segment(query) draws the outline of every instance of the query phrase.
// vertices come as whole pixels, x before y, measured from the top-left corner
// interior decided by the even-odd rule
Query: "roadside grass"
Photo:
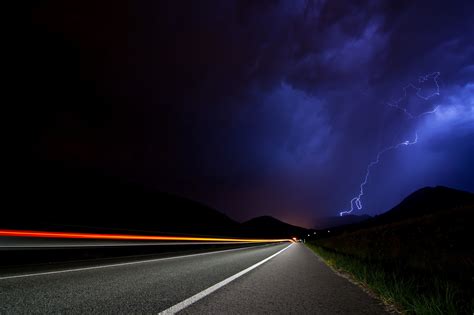
[[[401,267],[387,266],[379,262],[364,261],[358,258],[333,251],[311,242],[306,245],[319,255],[329,265],[337,270],[350,274],[354,280],[369,288],[373,292],[383,301],[388,304],[395,305],[396,309],[408,314],[474,314],[474,302],[471,290],[462,286],[461,284],[440,278],[435,275],[427,275],[411,271]]]

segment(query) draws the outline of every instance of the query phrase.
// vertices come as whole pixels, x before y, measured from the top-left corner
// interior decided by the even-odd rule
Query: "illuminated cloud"
[[[373,168],[365,189],[363,213],[374,214],[387,210],[412,191],[426,185],[443,185],[474,191],[473,140],[473,119],[474,46],[473,1],[462,1],[448,4],[443,1],[416,2],[344,1],[236,1],[191,2],[184,6],[177,2],[133,2],[123,7],[117,4],[112,12],[107,4],[44,6],[33,13],[37,27],[36,39],[25,47],[25,51],[36,51],[25,59],[30,69],[31,93],[46,106],[32,107],[28,121],[19,113],[26,135],[23,143],[32,142],[38,156],[54,161],[67,161],[71,165],[104,169],[108,173],[127,178],[151,188],[172,192],[202,201],[240,220],[266,214],[309,226],[314,217],[337,215],[357,193],[369,163],[387,146],[412,139],[418,129],[418,143],[388,155]],[[435,114],[410,120],[398,109],[387,105],[400,97],[402,89],[423,75],[440,71],[440,96],[421,102],[412,89],[402,106],[416,115],[437,108]],[[431,81],[421,82],[424,96],[432,94],[435,88]]]

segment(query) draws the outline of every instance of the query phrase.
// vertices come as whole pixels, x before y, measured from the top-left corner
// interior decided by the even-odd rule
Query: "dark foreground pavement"
[[[337,275],[318,258],[313,252],[303,245],[295,244],[290,248],[266,263],[253,272],[247,274],[187,308],[180,313],[185,314],[385,314],[384,307],[376,300],[370,297],[358,287],[345,279]]]
[[[93,266],[75,266],[72,262],[67,268],[62,267],[66,272],[53,273],[49,270],[43,273],[30,276],[36,272],[26,270],[20,273],[0,275],[0,314],[33,313],[82,313],[123,314],[127,313],[156,314],[167,309],[263,260],[287,247],[287,243],[180,257],[151,260],[140,262],[114,262],[114,266],[97,265]],[[192,314],[261,314],[273,313],[292,314],[382,314],[385,310],[376,301],[365,294],[361,289],[335,274],[308,249],[300,244],[295,244],[273,258],[184,309],[181,313]],[[66,271],[75,268],[81,268],[80,270]]]

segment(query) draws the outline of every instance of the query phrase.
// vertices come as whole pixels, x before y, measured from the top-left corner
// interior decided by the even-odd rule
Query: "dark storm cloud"
[[[37,45],[45,40],[54,47],[42,48],[48,65],[61,74],[60,60],[66,64],[64,88],[81,98],[65,106],[62,98],[53,103],[61,105],[55,121],[41,127],[43,154],[107,169],[151,186],[192,197],[214,206],[240,220],[263,214],[270,214],[306,226],[313,217],[336,214],[349,206],[349,200],[356,194],[367,165],[381,148],[412,135],[415,130],[426,136],[417,147],[406,148],[385,158],[370,180],[363,212],[373,214],[385,210],[413,190],[427,184],[445,184],[473,191],[474,184],[463,175],[474,172],[466,156],[472,157],[473,121],[472,89],[474,63],[473,26],[469,14],[474,8],[470,1],[441,2],[425,1],[208,1],[171,2],[118,4],[47,4],[34,11]],[[427,102],[412,97],[413,106],[422,112],[440,104],[439,112],[431,118],[410,122],[386,103],[403,95],[403,87],[420,76],[440,70],[441,95]],[[441,164],[462,164],[452,171],[439,171]],[[81,77],[81,88],[71,88],[77,75]],[[415,173],[411,162],[425,165]],[[433,87],[424,86],[424,91],[429,94]]]

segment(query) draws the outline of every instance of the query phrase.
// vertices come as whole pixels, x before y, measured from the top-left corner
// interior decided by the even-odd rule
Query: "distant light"
[[[309,237],[310,235],[311,234],[306,235]]]
[[[316,232],[313,233],[316,235]]]
[[[329,233],[330,233],[330,230],[326,231]]]

